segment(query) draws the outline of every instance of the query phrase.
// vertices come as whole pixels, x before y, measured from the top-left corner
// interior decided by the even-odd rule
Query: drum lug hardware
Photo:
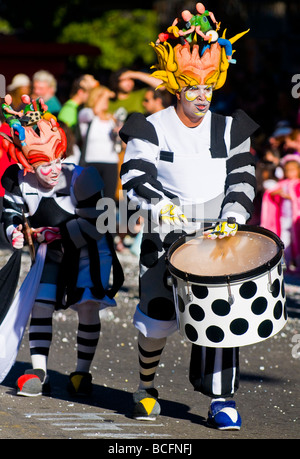
[[[170,287],[172,287],[174,284],[173,278],[170,276],[168,276],[167,279],[167,285]]]
[[[287,266],[286,263],[285,258],[283,255],[281,262],[282,270],[285,271],[287,270]]]
[[[228,302],[230,306],[234,303],[235,299],[234,300],[234,295],[232,294],[229,278],[227,280],[228,297]]]
[[[188,280],[188,276],[186,272],[186,283],[187,291],[187,295],[189,299],[189,301],[192,301],[193,300],[193,296],[190,284]]]

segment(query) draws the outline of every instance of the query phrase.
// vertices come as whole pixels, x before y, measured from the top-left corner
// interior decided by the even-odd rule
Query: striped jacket
[[[174,107],[169,107],[146,118],[140,114],[133,114],[124,125],[120,133],[122,140],[127,143],[126,151],[121,171],[122,184],[130,199],[137,207],[151,212],[151,218],[157,222],[161,208],[171,200],[185,209],[195,205],[204,207],[201,215],[205,218],[226,218],[233,215],[239,223],[245,223],[251,216],[256,183],[255,174],[255,158],[250,152],[250,136],[259,126],[241,110],[236,111],[231,117],[227,117],[208,112],[200,125],[194,128],[189,128],[182,123],[176,113]]]

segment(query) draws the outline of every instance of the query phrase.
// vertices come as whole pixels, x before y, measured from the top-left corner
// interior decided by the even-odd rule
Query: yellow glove
[[[235,219],[228,218],[227,222],[222,222],[218,223],[214,229],[214,230],[207,231],[205,234],[208,238],[214,239],[218,237],[219,238],[223,238],[229,236],[234,236],[236,233],[238,229],[238,225],[235,221]]]
[[[163,223],[167,223],[173,225],[180,225],[183,223],[188,223],[187,219],[178,206],[171,204],[167,204],[161,209],[160,214],[160,219]]]

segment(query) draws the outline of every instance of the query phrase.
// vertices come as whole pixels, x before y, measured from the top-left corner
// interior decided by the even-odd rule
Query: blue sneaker
[[[241,418],[238,412],[235,407],[235,403],[232,399],[227,401],[214,401],[211,403],[207,421],[209,425],[219,430],[240,430],[241,424]]]

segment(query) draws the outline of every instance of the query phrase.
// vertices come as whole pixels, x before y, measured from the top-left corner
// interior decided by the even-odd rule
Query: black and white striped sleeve
[[[10,237],[14,228],[20,224],[23,224],[23,211],[26,208],[19,184],[18,178],[20,170],[18,165],[11,165],[4,173],[1,181],[5,190],[5,194],[3,198],[3,207],[1,219],[7,239],[10,241]]]
[[[237,116],[233,118],[231,126],[230,141],[230,149],[226,163],[226,168],[227,176],[225,184],[225,197],[222,204],[222,218],[226,218],[232,216],[236,218],[237,222],[244,224],[250,218],[253,211],[253,201],[255,197],[256,189],[255,164],[256,164],[255,158],[250,150],[251,146],[250,136],[258,127],[244,112],[238,111]]]
[[[159,148],[156,133],[153,125],[144,118],[143,120],[139,117],[140,126],[135,125],[132,135],[130,135],[131,131],[130,126],[123,131],[123,140],[126,140],[127,144],[124,160],[120,173],[123,189],[126,193],[129,200],[135,204],[139,209],[151,211],[153,221],[158,221],[159,210],[167,203],[170,203],[170,198],[166,196],[162,185],[158,178],[157,166],[159,158]],[[127,134],[125,139],[124,132]]]

